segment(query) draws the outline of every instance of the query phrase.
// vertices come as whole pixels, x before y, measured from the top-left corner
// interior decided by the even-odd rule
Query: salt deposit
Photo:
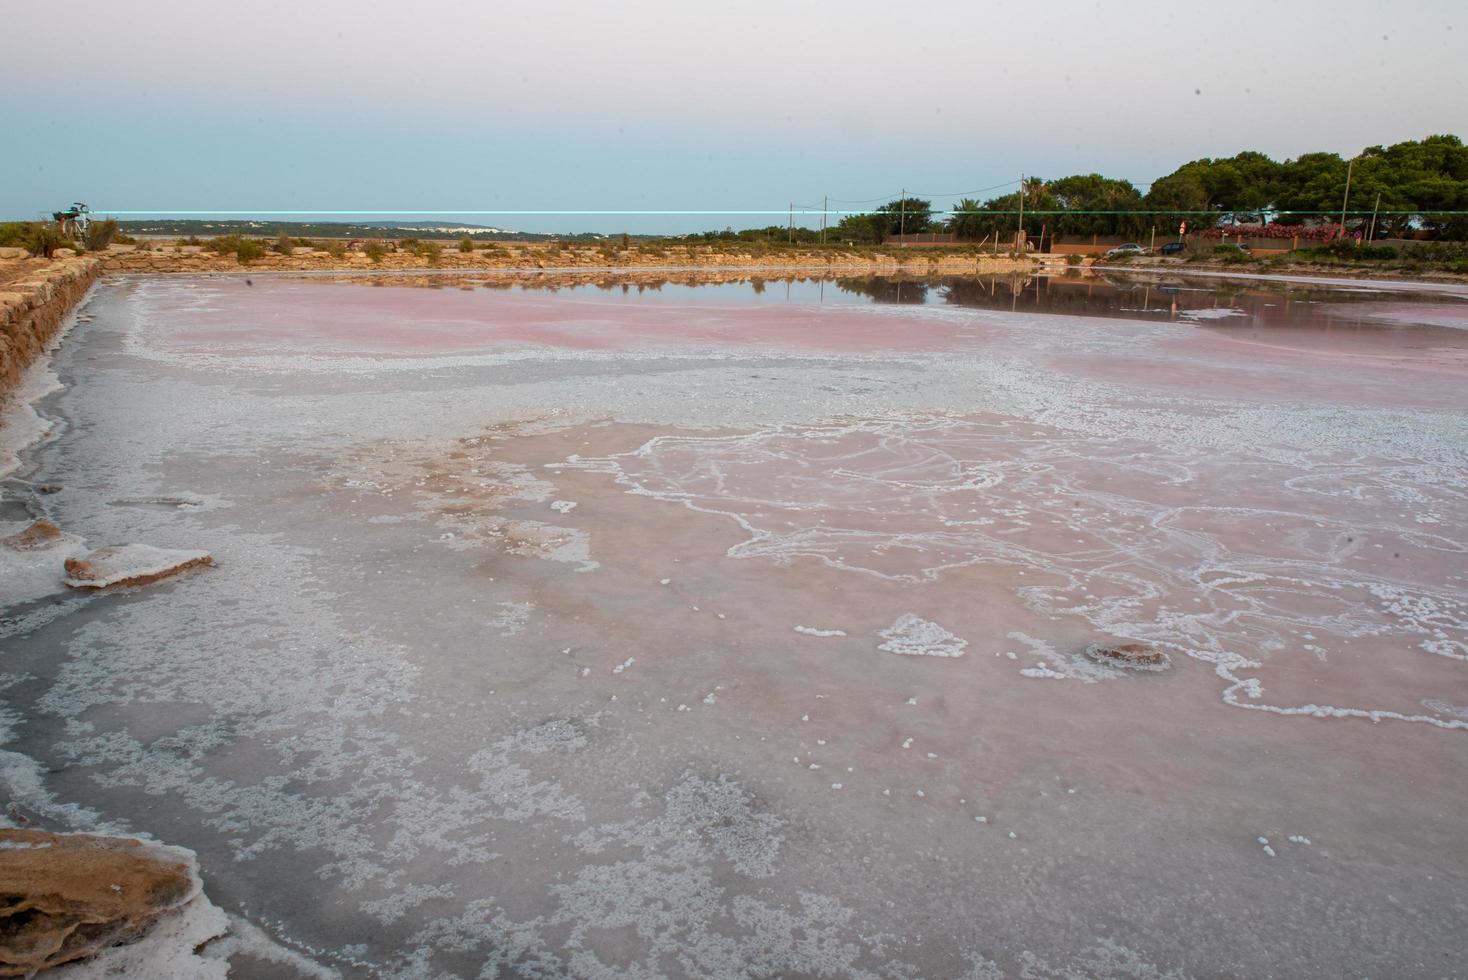
[[[878,645],[878,649],[904,655],[949,658],[961,657],[967,644],[966,640],[956,636],[934,622],[926,621],[913,614],[903,614],[889,627],[878,632],[884,641]]]
[[[848,635],[844,630],[836,629],[828,629],[798,625],[793,627],[794,631],[801,634],[816,637],[839,637]]]

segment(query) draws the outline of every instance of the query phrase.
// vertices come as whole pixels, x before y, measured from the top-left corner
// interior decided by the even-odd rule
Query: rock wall
[[[92,256],[58,258],[44,264],[33,260],[17,260],[12,267],[9,262],[0,265],[0,396],[15,387],[25,371],[46,349],[68,314],[90,287],[102,270],[102,260]]]

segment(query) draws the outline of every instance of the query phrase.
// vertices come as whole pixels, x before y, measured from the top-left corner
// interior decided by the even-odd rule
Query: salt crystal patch
[[[801,625],[797,625],[792,628],[795,632],[814,637],[840,637],[848,635],[844,630],[836,629],[826,629]]]
[[[577,503],[573,501],[557,500],[550,503],[550,508],[564,515],[576,507]]]
[[[878,646],[879,650],[903,655],[954,658],[961,657],[968,642],[933,622],[924,620],[913,614],[904,614],[895,621],[892,626],[878,633],[885,641]]]

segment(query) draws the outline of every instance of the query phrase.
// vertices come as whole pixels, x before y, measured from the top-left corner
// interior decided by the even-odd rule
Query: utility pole
[[[1373,209],[1368,238],[1368,242],[1374,241],[1374,233],[1381,196],[1381,191],[1378,191]]]
[[[826,232],[828,208],[828,195],[823,195],[821,235],[821,244],[824,245],[826,241]]]
[[[787,228],[787,243],[793,243],[793,201],[790,204]]]
[[[1025,179],[1022,173],[1020,179],[1019,202],[1019,224],[1016,241],[1016,243],[1023,251],[1023,242],[1024,228],[1023,223],[1025,191]]]
[[[1345,231],[1347,208],[1354,163],[1354,157],[1348,162],[1348,172],[1343,201],[1341,216],[1342,236],[1345,237]]]
[[[900,247],[905,247],[905,209],[906,193],[904,187],[900,194],[900,224],[899,229]]]

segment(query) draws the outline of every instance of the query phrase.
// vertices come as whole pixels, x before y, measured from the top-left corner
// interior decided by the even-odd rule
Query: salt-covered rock
[[[113,945],[138,939],[162,916],[191,902],[201,891],[192,855],[187,851],[125,838],[54,834],[36,830],[0,829],[0,976],[23,976],[88,956]]]
[[[20,531],[0,538],[0,545],[15,551],[23,551],[27,552],[51,548],[63,542],[66,536],[54,523],[44,520],[39,520]]]
[[[49,521],[41,520],[0,537],[0,607],[37,600],[63,590],[61,574],[64,560],[86,552],[83,538],[65,532]],[[8,531],[18,525],[0,526]]]
[[[193,567],[213,565],[213,559],[207,552],[191,550],[167,550],[144,544],[134,543],[100,548],[82,557],[68,559],[65,563],[66,577],[65,584],[74,588],[105,588],[113,586],[146,584]]]
[[[1133,642],[1120,644],[1093,643],[1086,648],[1085,653],[1090,660],[1110,666],[1139,671],[1162,671],[1171,668],[1171,659],[1166,653],[1148,644]]]

